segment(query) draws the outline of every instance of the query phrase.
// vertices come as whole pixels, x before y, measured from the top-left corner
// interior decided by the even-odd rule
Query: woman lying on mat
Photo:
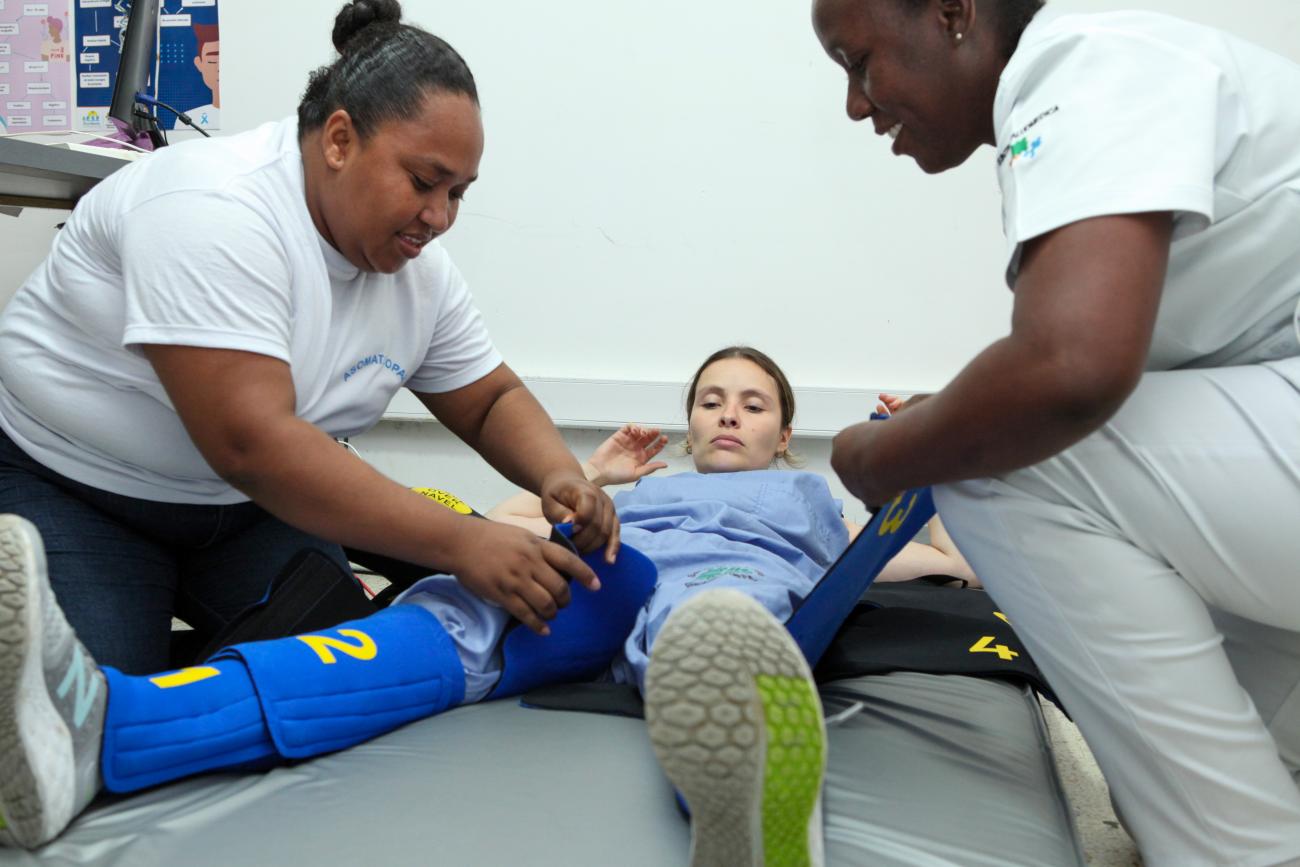
[[[644,480],[618,498],[631,537],[612,566],[596,551],[585,558],[603,584],[600,594],[576,588],[542,638],[447,575],[425,578],[382,612],[323,632],[229,647],[200,666],[152,676],[130,676],[96,664],[67,625],[47,583],[39,534],[21,517],[0,516],[0,743],[18,745],[0,758],[0,842],[31,847],[57,836],[101,788],[124,793],[210,770],[265,766],[349,747],[409,722],[461,704],[511,695],[541,684],[602,677],[644,685],[651,733],[669,769],[713,748],[712,728],[693,726],[694,718],[724,720],[734,749],[721,750],[678,787],[695,809],[696,832],[726,826],[706,805],[716,800],[759,815],[765,800],[782,799],[767,815],[803,847],[821,845],[815,816],[825,752],[821,710],[804,656],[781,624],[849,544],[849,531],[824,479],[812,473],[765,469],[788,452],[794,399],[784,375],[765,355],[743,347],[719,351],[702,365],[690,389],[690,446],[697,472]],[[659,437],[622,432],[595,455],[608,480],[653,472]],[[962,573],[965,562],[919,546],[901,553],[889,568],[893,574]],[[762,791],[767,772],[801,782],[778,793]],[[697,832],[696,849],[710,852],[710,834]],[[844,609],[823,625],[832,633],[849,611]],[[887,535],[880,544],[900,549],[906,540]]]
[[[583,465],[587,478],[602,487],[640,481],[635,488],[614,495],[623,539],[650,558],[659,570],[659,585],[626,649],[627,680],[640,682],[646,648],[671,610],[700,589],[730,587],[753,596],[782,621],[862,528],[842,515],[842,504],[832,497],[824,478],[814,473],[772,468],[781,462],[792,468],[797,462],[790,450],[795,398],[786,376],[770,357],[750,347],[734,346],[714,352],[696,371],[685,398],[689,424],[686,447],[696,471],[660,477],[651,475],[668,465],[655,459],[668,441],[659,431],[629,424],[604,441]],[[977,579],[936,516],[929,521],[930,544],[911,542],[879,572],[876,581],[898,581],[938,574],[977,584]],[[516,524],[548,537],[552,526],[542,515],[540,498],[524,491],[487,512],[489,518]],[[773,556],[799,563],[794,569],[774,570],[767,562]],[[903,404],[896,396],[882,395],[883,408],[894,412]]]
[[[627,423],[603,442],[582,465],[588,480],[602,487],[636,482],[668,466],[665,462],[654,460],[668,443],[668,438],[656,428]],[[982,586],[936,514],[927,524],[930,543],[909,542],[899,554],[889,562],[874,580],[878,582],[898,582],[925,576],[947,576],[970,587]],[[541,499],[523,491],[502,502],[487,513],[488,518],[530,529],[540,536],[550,537],[552,526],[541,513]],[[762,465],[748,468],[712,468],[698,457],[696,449],[687,442],[685,451],[693,457],[696,474],[767,470],[779,462],[795,470],[801,463],[789,447],[789,420],[783,418],[785,445],[775,458]],[[715,432],[708,445],[722,455],[736,455],[748,446],[739,435]],[[764,370],[767,362],[749,358],[748,353],[758,353],[745,347],[731,347],[716,354],[700,370],[696,382],[719,359],[749,360]],[[714,398],[713,406],[700,413],[702,424],[723,427],[736,423]],[[876,410],[883,415],[899,411],[906,403],[901,397],[882,393]],[[843,517],[849,541],[854,540],[864,527]],[[774,367],[771,376],[781,389],[786,388],[783,374]],[[793,413],[793,393],[781,391],[783,410],[788,399]],[[705,400],[703,396],[688,396],[688,403]],[[742,413],[753,414],[754,410],[741,409]],[[766,452],[758,448],[758,460]]]

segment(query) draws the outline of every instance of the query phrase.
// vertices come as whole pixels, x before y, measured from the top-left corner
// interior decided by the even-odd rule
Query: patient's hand
[[[929,394],[915,394],[905,400],[899,396],[881,392],[878,396],[880,402],[876,405],[876,412],[880,414],[893,415],[918,403],[928,398]]]
[[[904,400],[899,396],[887,393],[881,393],[877,396],[880,402],[876,405],[876,413],[886,415],[892,415],[898,412],[904,406]]]
[[[632,482],[667,466],[665,462],[652,460],[665,446],[668,438],[657,428],[649,428],[627,423],[602,443],[589,458],[586,466],[588,478],[598,485],[614,485]]]

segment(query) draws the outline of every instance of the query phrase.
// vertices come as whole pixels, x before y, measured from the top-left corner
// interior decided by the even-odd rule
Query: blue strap
[[[464,695],[464,672],[453,642],[434,615],[417,606],[402,605],[322,631],[289,638],[235,645],[218,653],[213,660],[236,658],[246,664],[261,703],[269,733],[280,755],[301,758],[353,746],[412,721],[433,715],[460,703]]]
[[[884,566],[907,545],[936,512],[930,488],[926,487],[906,491],[889,504],[879,509],[868,524],[802,601],[785,624],[813,668],[829,646],[839,628]]]
[[[489,696],[495,698],[516,695],[544,685],[593,680],[607,669],[635,624],[639,612],[654,591],[658,572],[653,563],[640,552],[625,544],[620,547],[616,562],[611,565],[604,562],[604,548],[581,557],[600,578],[601,590],[593,592],[571,581],[571,601],[549,624],[551,635],[540,636],[516,622],[504,635],[502,643],[503,674]],[[570,525],[561,525],[557,528],[566,542],[572,531]]]
[[[101,771],[107,790],[118,793],[130,792],[206,771],[270,763],[277,756],[264,723],[260,705],[247,671],[237,659],[223,661],[150,676],[131,676],[104,666],[109,693],[101,758]]]

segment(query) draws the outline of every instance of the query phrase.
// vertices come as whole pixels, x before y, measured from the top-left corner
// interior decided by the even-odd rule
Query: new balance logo
[[[91,710],[99,688],[99,680],[90,674],[80,644],[74,646],[74,654],[70,665],[64,678],[57,691],[57,697],[63,700],[75,684],[76,696],[74,707],[74,726],[78,729],[83,725]]]

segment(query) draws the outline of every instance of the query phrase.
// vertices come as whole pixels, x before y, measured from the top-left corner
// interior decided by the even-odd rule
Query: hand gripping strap
[[[276,757],[251,680],[239,660],[224,661],[146,677],[126,675],[110,667],[104,667],[109,693],[102,750],[101,771],[107,790],[118,793],[129,792],[210,770],[265,764]]]
[[[412,721],[432,715],[461,703],[464,693],[464,673],[453,642],[434,615],[416,606],[400,606],[323,631],[279,640],[241,644],[221,651],[214,659],[238,658],[246,665],[261,702],[270,736],[281,756],[302,758],[353,746]]]
[[[810,667],[814,667],[831,643],[840,627],[885,564],[903,549],[936,512],[929,487],[906,491],[890,503],[878,510],[869,523],[802,601],[787,621],[787,627],[807,659]]]
[[[635,624],[638,613],[655,588],[658,573],[653,563],[640,552],[625,544],[620,547],[615,565],[605,563],[603,548],[582,557],[600,579],[601,589],[593,593],[575,582],[571,584],[571,602],[549,623],[551,635],[540,636],[518,623],[513,624],[502,640],[503,675],[489,696],[495,698],[516,695],[543,685],[593,680],[609,666]],[[564,525],[556,528],[564,537],[553,536],[552,541],[566,541],[572,528]]]

